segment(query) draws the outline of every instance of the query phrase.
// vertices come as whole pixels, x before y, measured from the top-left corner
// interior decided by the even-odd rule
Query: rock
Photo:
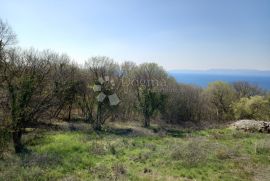
[[[270,122],[261,121],[251,120],[240,120],[236,122],[230,125],[232,126],[229,127],[233,128],[246,131],[251,132],[255,132],[270,133]]]

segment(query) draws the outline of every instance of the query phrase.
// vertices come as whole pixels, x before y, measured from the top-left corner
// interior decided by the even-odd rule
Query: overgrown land
[[[177,83],[163,68],[155,63],[145,63],[138,65],[133,62],[125,62],[120,64],[107,57],[92,57],[85,61],[85,65],[78,65],[66,55],[61,55],[50,50],[42,51],[31,49],[25,50],[16,46],[17,40],[16,36],[9,25],[0,19],[0,180],[214,180],[256,180],[261,181],[270,179],[270,92],[255,85],[245,82],[226,83],[222,82],[213,82],[206,88]],[[232,126],[233,122],[245,119],[246,121],[239,121]]]

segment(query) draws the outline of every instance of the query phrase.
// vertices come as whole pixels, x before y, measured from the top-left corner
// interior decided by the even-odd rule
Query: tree
[[[139,65],[139,67],[135,70],[134,79],[132,82],[132,85],[136,91],[137,98],[138,102],[138,107],[139,111],[143,114],[144,118],[144,127],[149,127],[150,125],[150,120],[156,111],[160,110],[165,107],[164,106],[166,97],[164,93],[162,93],[162,87],[166,86],[166,81],[168,77],[167,73],[165,72],[163,68],[154,63],[146,63]]]
[[[56,107],[55,117],[59,117],[59,115],[62,111],[67,112],[67,118],[65,113],[64,117],[68,121],[72,120],[71,119],[72,113],[72,110],[77,101],[76,98],[79,93],[79,90],[78,90],[80,82],[80,72],[79,68],[75,65],[70,63],[69,57],[67,55],[63,55],[57,58],[60,61],[56,62],[56,64],[57,70],[55,70],[55,77],[56,95],[59,102],[59,104],[57,108]]]
[[[256,85],[243,81],[238,81],[240,82],[235,82],[232,84],[234,88],[236,91],[237,96],[239,99],[243,97],[250,97],[258,95],[263,95],[264,93],[264,92],[261,88]]]
[[[202,101],[202,89],[191,85],[177,84],[176,83],[175,88],[174,88],[170,86],[171,89],[176,91],[169,92],[167,93],[168,97],[166,102],[165,111],[163,114],[164,118],[169,119],[171,123],[179,123],[188,121],[197,122],[201,121],[202,116],[203,112],[203,104],[205,104],[206,103]]]
[[[4,110],[5,105],[7,97],[6,90],[4,89],[3,82],[3,75],[2,71],[4,70],[3,67],[5,66],[6,52],[8,47],[15,44],[16,42],[16,35],[12,30],[10,26],[6,23],[4,23],[0,18],[0,73],[0,122],[0,159],[1,157],[3,152],[8,144],[8,141],[10,137],[10,131],[8,128],[8,121],[6,117],[6,113]]]
[[[235,92],[232,86],[224,82],[217,81],[209,84],[206,90],[206,93],[208,97],[210,102],[213,106],[216,112],[216,115],[219,120],[224,120],[231,119],[233,114],[231,105],[235,99]]]
[[[13,45],[17,42],[16,35],[12,30],[12,28],[7,24],[9,23],[4,23],[0,18],[0,51],[3,53],[4,48],[9,46],[12,45]]]
[[[15,150],[18,153],[23,150],[23,146],[21,140],[23,133],[25,133],[25,129],[29,127],[36,127],[39,123],[40,120],[49,119],[53,116],[52,111],[54,111],[53,107],[59,104],[55,96],[55,83],[54,85],[55,78],[53,74],[55,67],[53,62],[55,59],[55,55],[48,52],[38,52],[34,50],[22,51],[19,49],[11,49],[8,50],[4,59],[2,59],[1,75],[2,79],[2,87],[5,91],[5,99],[3,99],[2,104],[10,123],[9,127],[11,131]]]
[[[120,100],[119,99],[116,94],[119,88],[121,82],[120,80],[122,75],[119,66],[112,60],[106,57],[93,57],[86,62],[86,67],[88,71],[87,74],[89,77],[85,79],[81,87],[81,91],[80,106],[88,121],[91,123],[94,130],[98,131],[102,129],[102,125],[112,116],[117,107]]]
[[[139,114],[137,110],[136,109],[136,100],[137,102],[136,92],[132,87],[131,83],[134,76],[134,71],[136,68],[136,64],[132,62],[125,62],[120,65],[122,75],[121,86],[118,91],[117,94],[120,98],[121,96],[121,104],[119,104],[118,112],[117,117],[118,119],[125,120],[129,121],[134,120],[139,117]]]

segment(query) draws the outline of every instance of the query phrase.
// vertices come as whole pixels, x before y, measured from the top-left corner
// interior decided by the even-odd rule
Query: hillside
[[[226,180],[231,181],[236,180],[241,181],[254,180],[261,181],[268,180],[270,176],[270,160],[269,156],[270,152],[270,134],[251,133],[229,129],[212,129],[197,131],[192,131],[187,129],[169,128],[160,128],[157,124],[148,129],[143,128],[136,124],[116,123],[108,125],[106,132],[95,133],[80,124],[73,123],[73,127],[69,127],[69,131],[65,130],[53,131],[27,134],[23,139],[28,151],[16,156],[12,154],[7,154],[5,159],[0,161],[0,178],[7,180],[150,180],[191,180]]]

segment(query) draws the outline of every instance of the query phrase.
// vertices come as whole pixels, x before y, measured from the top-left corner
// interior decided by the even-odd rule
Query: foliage
[[[168,77],[167,73],[163,70],[163,68],[154,63],[144,63],[137,67],[137,68],[134,75],[135,83],[132,85],[136,91],[137,98],[138,102],[138,110],[143,114],[144,118],[144,126],[149,128],[150,124],[150,120],[153,116],[155,112],[159,111],[163,111],[166,97],[162,92],[162,87],[166,86],[166,82],[168,78]]]
[[[239,101],[239,102],[234,103],[233,108],[236,119],[247,119],[262,120],[266,120],[264,121],[270,120],[270,115],[269,111],[270,107],[270,102],[262,96],[252,96],[254,97],[246,98],[241,98]]]
[[[228,120],[233,119],[233,112],[231,106],[233,102],[235,99],[235,92],[232,86],[224,82],[221,82],[220,81],[216,82],[210,83],[205,91],[205,92],[208,97],[210,102],[213,106],[213,107],[216,111],[216,115],[217,119],[222,120]]]

